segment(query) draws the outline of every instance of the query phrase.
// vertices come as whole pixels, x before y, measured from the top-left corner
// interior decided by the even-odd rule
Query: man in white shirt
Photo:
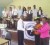
[[[17,18],[17,10],[15,6],[14,7],[12,10],[13,12],[12,18]]]
[[[5,7],[4,10],[2,12],[3,23],[7,22],[6,21],[7,15],[7,9]]]
[[[24,40],[24,29],[25,31],[24,27],[23,18],[21,15],[21,17],[18,21],[17,24],[18,36],[18,45],[24,45],[24,42],[23,44]]]
[[[13,22],[12,20],[13,26],[13,27],[16,31],[17,27],[17,21],[16,20],[18,16],[17,14],[17,10],[15,6],[12,8],[13,15],[12,16]]]
[[[8,14],[7,12],[8,18],[12,18],[13,13],[12,8],[13,7],[9,7]]]
[[[12,10],[12,6],[11,8],[10,6],[7,14],[8,18],[7,23],[7,27],[10,28],[11,27],[12,28],[11,24],[13,23],[10,24],[11,21],[9,20],[11,19],[13,14]]]
[[[2,12],[2,17],[7,17],[7,11],[5,7],[4,10]]]
[[[32,11],[33,15],[33,19],[37,18],[37,12],[36,5],[33,6],[34,9]]]
[[[18,17],[19,19],[22,15],[22,11],[23,12],[21,8],[21,7],[20,5],[18,10],[17,11]]]

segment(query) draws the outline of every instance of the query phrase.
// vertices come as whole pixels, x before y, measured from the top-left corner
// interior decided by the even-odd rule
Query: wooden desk
[[[15,41],[18,41],[18,35],[17,31],[13,30],[8,30],[9,33],[10,31],[12,38],[11,39]]]
[[[0,45],[9,45],[9,41],[2,38],[0,38]]]

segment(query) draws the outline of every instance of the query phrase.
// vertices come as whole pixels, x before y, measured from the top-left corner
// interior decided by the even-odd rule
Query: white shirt
[[[41,10],[39,10],[39,15],[41,15]]]
[[[30,10],[26,12],[29,14],[31,14],[33,12]]]
[[[8,17],[10,17],[14,14],[13,13],[12,11],[8,11]]]
[[[2,10],[4,11],[2,11],[2,16],[5,17],[7,17],[7,11]]]
[[[17,9],[13,9],[13,15],[17,15]]]
[[[17,23],[17,30],[21,30],[24,31],[25,29],[24,28],[24,24],[22,19],[19,19]]]
[[[34,16],[37,17],[37,9],[33,9],[32,11],[33,15],[34,18]]]
[[[19,19],[22,14],[22,9],[18,9],[20,10],[17,10],[17,13],[19,17]]]
[[[23,13],[23,16],[27,16],[27,12],[25,10]]]

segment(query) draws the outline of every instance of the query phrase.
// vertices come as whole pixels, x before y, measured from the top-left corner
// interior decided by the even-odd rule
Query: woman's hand
[[[36,29],[34,32],[35,35],[39,35],[40,34]]]

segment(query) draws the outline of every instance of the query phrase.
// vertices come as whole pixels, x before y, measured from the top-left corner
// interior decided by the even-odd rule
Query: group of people
[[[2,12],[2,17],[7,18],[5,17],[12,18],[20,18],[20,16],[23,16],[25,19],[28,18],[27,20],[31,20],[36,18],[37,17],[41,17],[43,15],[43,11],[41,7],[39,7],[39,11],[36,7],[36,5],[33,5],[33,9],[32,10],[30,6],[26,8],[27,7],[22,6],[24,7],[22,9],[20,5],[18,8],[18,10],[14,5],[13,7],[11,6],[10,5],[9,9],[5,8],[4,9]]]
[[[42,18],[43,25],[40,24],[40,19],[36,19],[37,25],[36,23],[35,29],[35,33],[34,31],[35,37],[35,45],[49,45],[49,33],[50,27],[48,21],[47,23],[47,18],[45,17]]]
[[[36,21],[36,24],[33,28],[32,32],[31,33],[34,35],[35,35],[35,45],[49,45],[49,32],[50,28],[49,24],[47,20],[47,17],[41,17],[43,18],[38,18],[34,21]],[[17,25],[18,35],[18,45],[24,45],[24,30],[26,31],[28,30],[26,29],[24,28],[24,24],[23,20],[24,22],[23,18],[20,18],[18,21]],[[42,21],[42,25],[41,23]],[[27,31],[29,31],[30,32],[30,30]],[[28,25],[29,25],[29,24],[28,23]],[[31,43],[31,45],[32,45],[32,44]]]
[[[18,22],[17,22],[17,30],[18,30],[18,45],[24,45],[23,41],[24,42],[24,30],[26,30],[23,25],[24,25],[23,21],[32,21],[33,20],[34,21],[35,18],[36,24],[34,28],[32,33],[33,33],[33,35],[35,35],[35,45],[49,45],[49,25],[47,21],[47,17],[44,17],[44,15],[43,15],[43,11],[41,7],[39,7],[39,10],[37,10],[36,5],[33,5],[33,9],[31,9],[31,7],[27,7],[27,10],[26,7],[21,8],[21,6],[19,6],[19,9],[16,9],[16,7],[15,6],[12,8],[12,7],[9,7],[9,10],[8,10],[6,8],[2,11],[2,17],[3,17],[3,19],[6,19],[6,18],[12,18],[13,20],[14,18],[18,18]],[[38,16],[39,18],[37,18]],[[42,22],[42,24],[40,22]],[[37,18],[37,19],[36,18]],[[15,24],[16,25],[16,24]],[[32,44],[31,44],[32,45]]]
[[[43,11],[41,7],[39,7],[39,9],[36,8],[36,5],[33,5],[33,9],[30,6],[26,8],[26,7],[23,6],[23,7],[19,6],[18,9],[14,5],[11,5],[9,8],[6,8],[6,6],[2,12],[2,19],[3,19],[3,23],[7,23],[8,26],[6,27],[13,28],[14,27],[16,28],[17,26],[15,25],[15,23],[17,23],[17,19],[19,19],[20,17],[23,16],[24,20],[31,21],[34,20],[35,18],[37,18],[37,17],[42,17],[43,16]],[[12,26],[10,26],[11,24]],[[16,19],[16,20],[15,20]],[[14,25],[13,24],[14,24]]]

